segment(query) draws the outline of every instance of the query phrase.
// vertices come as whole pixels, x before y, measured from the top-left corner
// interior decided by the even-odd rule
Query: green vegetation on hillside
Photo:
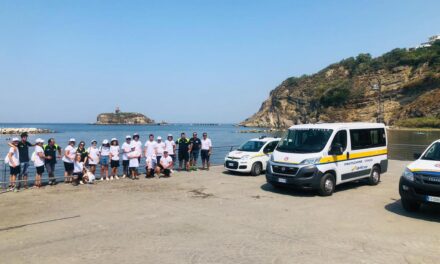
[[[396,125],[400,127],[417,128],[440,128],[440,119],[433,117],[421,117],[417,118],[410,118],[402,120],[396,121]]]

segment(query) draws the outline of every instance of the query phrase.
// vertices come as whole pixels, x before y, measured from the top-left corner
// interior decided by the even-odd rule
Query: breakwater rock
[[[0,134],[7,135],[13,135],[17,134],[18,135],[22,133],[26,132],[29,134],[41,134],[54,133],[54,131],[49,129],[35,128],[0,128]]]

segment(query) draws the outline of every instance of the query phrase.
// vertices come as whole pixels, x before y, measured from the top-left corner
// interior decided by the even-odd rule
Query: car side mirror
[[[327,153],[330,155],[342,155],[343,153],[343,148],[341,144],[339,143],[335,143],[335,144],[331,146],[330,151]]]
[[[419,159],[421,157],[421,153],[414,153],[413,156],[415,160]]]

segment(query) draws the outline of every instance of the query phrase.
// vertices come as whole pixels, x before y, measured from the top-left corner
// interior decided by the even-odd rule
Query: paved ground
[[[177,173],[171,178],[133,181],[129,180],[99,183],[93,186],[76,187],[61,185],[16,193],[0,194],[0,263],[204,263],[440,263],[440,209],[435,207],[425,207],[419,214],[408,214],[401,210],[397,188],[398,178],[406,162],[391,161],[389,173],[383,175],[381,184],[374,187],[359,183],[342,186],[332,197],[323,198],[309,192],[278,192],[265,183],[264,176],[257,177],[239,176],[224,173],[222,167],[217,167],[208,172]]]

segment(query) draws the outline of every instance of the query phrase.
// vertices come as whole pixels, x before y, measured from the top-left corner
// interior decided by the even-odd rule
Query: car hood
[[[273,152],[273,161],[275,162],[284,163],[295,164],[299,164],[306,159],[322,157],[322,153],[308,153],[304,154],[298,153],[293,153],[281,152],[277,150]]]
[[[429,172],[439,174],[440,177],[440,161],[422,160],[420,159],[413,162],[407,166],[409,170],[410,170],[413,172]]]
[[[248,156],[252,157],[260,153],[258,152],[252,152],[240,151],[236,150],[231,152],[228,154],[228,158],[229,157],[237,159],[241,159],[244,156],[248,155]]]

